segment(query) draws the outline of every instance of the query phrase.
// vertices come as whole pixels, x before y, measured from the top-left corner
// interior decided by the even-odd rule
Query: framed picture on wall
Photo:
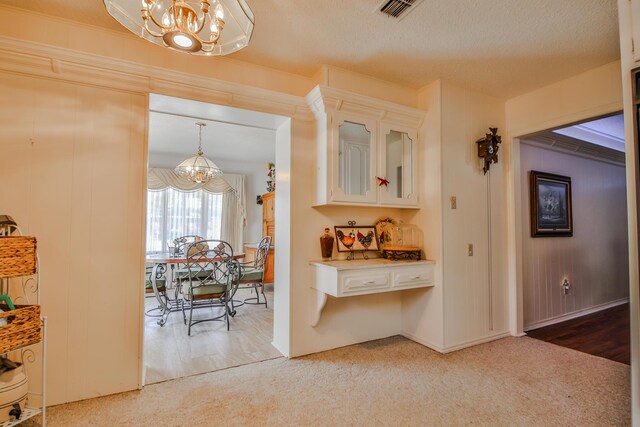
[[[531,170],[530,175],[530,203],[531,237],[552,237],[556,236],[569,237],[573,235],[571,187],[571,178],[569,177]]]

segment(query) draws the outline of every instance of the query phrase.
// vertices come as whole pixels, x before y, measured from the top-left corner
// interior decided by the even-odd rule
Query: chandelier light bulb
[[[215,17],[220,20],[224,20],[224,11],[222,5],[219,3],[218,3],[215,8]]]
[[[182,34],[178,34],[173,37],[173,41],[179,46],[185,48],[190,48],[193,44],[193,42],[189,38]]]
[[[165,11],[162,17],[162,22],[164,26],[170,26],[171,24],[171,19],[169,15],[169,10]]]

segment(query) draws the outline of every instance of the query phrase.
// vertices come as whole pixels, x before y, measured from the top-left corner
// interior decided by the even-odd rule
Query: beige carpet
[[[372,426],[430,426],[471,425],[502,426],[618,426],[630,424],[629,366],[528,338],[508,338],[446,355],[439,354],[404,338],[392,338],[352,346],[292,360],[277,359],[148,386],[143,390],[58,406],[50,409],[47,421],[50,426],[182,426],[219,425]]]

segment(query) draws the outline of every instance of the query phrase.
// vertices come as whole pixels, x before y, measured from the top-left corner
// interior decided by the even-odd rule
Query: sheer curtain
[[[147,219],[147,252],[163,252],[167,250],[167,243],[171,243],[175,238],[185,235],[199,235],[207,239],[220,239],[221,234],[223,195],[206,192],[202,190],[191,192],[182,192],[170,188],[158,191],[148,190]]]
[[[205,185],[196,184],[177,175],[171,169],[150,169],[148,175],[147,228],[147,252],[167,251],[167,243],[182,235],[199,235],[208,239],[221,239],[230,243],[236,252],[242,251],[243,232],[246,221],[244,186],[244,175],[226,174],[210,181]]]

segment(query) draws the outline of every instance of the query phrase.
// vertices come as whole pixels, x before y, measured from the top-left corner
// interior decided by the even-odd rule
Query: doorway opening
[[[277,169],[276,150],[288,151],[291,119],[276,115],[154,94],[150,94],[149,101],[146,242],[145,310],[143,348],[144,383],[149,384],[275,358],[283,356],[273,345],[275,296],[279,288],[274,279],[276,250],[275,233],[279,215],[274,202]],[[214,259],[207,264],[202,257],[195,262],[195,252],[205,247],[206,258],[211,258],[213,241],[226,242],[225,253],[237,261],[247,280],[228,289],[226,294],[213,293],[206,298],[196,299],[197,286],[207,289],[221,273],[218,269],[224,263]],[[175,173],[174,168],[184,160],[196,155],[200,141],[204,157],[212,161],[223,173],[203,183],[194,182]],[[266,250],[264,239],[270,244]]]
[[[625,363],[630,364],[628,307],[629,294],[624,123],[622,114],[615,114],[519,137],[520,174],[518,180],[521,204],[519,233],[521,238],[520,250],[523,304],[523,330],[531,337]]]

